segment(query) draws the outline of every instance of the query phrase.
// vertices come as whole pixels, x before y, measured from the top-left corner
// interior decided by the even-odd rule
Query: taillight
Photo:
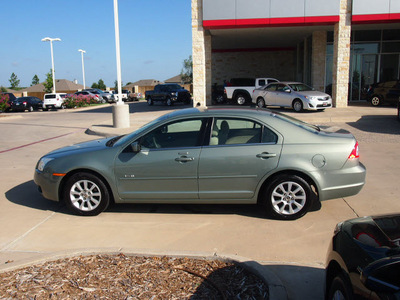
[[[224,94],[227,94],[226,89],[225,87],[224,90]]]
[[[357,141],[353,149],[348,158],[348,159],[352,159],[359,158],[359,145]]]

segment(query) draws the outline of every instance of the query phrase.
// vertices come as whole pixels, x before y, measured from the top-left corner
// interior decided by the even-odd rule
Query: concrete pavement
[[[6,211],[8,215],[18,211],[20,221],[36,219],[36,225],[27,227],[18,234],[11,229],[1,234],[8,235],[8,241],[0,245],[0,269],[14,268],[38,260],[80,253],[107,252],[120,252],[144,254],[199,256],[210,257],[217,255],[241,261],[248,261],[255,268],[264,272],[272,293],[277,293],[271,299],[320,299],[322,295],[323,269],[321,254],[310,252],[301,260],[289,252],[300,251],[293,248],[293,243],[300,242],[296,237],[305,232],[315,235],[315,226],[322,226],[318,219],[320,213],[329,214],[334,209],[342,209],[338,202],[332,201],[324,203],[323,212],[307,215],[306,219],[294,222],[279,222],[260,219],[236,214],[226,217],[222,215],[189,215],[189,219],[183,215],[169,214],[168,208],[149,214],[125,214],[117,209],[96,218],[81,218],[61,213],[54,203],[49,203],[34,195],[45,209],[37,214],[28,208],[21,210],[13,206]],[[305,112],[300,114],[287,110],[279,110],[287,114],[314,124],[331,123],[354,123],[362,119],[395,118],[396,110],[392,107],[382,107],[376,108],[360,104],[338,109],[329,109],[323,112]],[[116,135],[130,132],[151,120],[167,112],[166,110],[150,110],[131,113],[131,127],[127,129],[112,128],[112,119],[105,119],[88,127],[87,133],[102,135]],[[235,239],[241,239],[242,244],[252,249],[252,251],[243,250],[240,254],[229,252],[237,246],[232,242],[227,241],[223,248],[207,252],[201,243],[209,239],[223,239],[224,236],[231,236]],[[267,261],[263,258],[263,249],[256,250],[262,243],[257,243],[239,233],[239,229],[244,231],[254,231],[254,227],[261,229],[258,236],[265,240],[265,247],[273,258]],[[282,232],[293,232],[287,235],[289,242],[268,246],[268,240],[281,233],[268,230],[276,224]],[[19,187],[7,191],[6,197],[9,201],[17,198],[16,194],[23,193],[30,188],[30,184],[23,184]],[[93,227],[106,233],[101,238],[109,237],[107,240],[94,240],[90,229]],[[138,230],[131,232],[127,228],[133,226],[132,217],[137,224],[150,227],[150,231]],[[174,226],[181,226],[182,236],[178,238],[167,237]],[[88,231],[88,235],[81,233],[81,241],[73,240],[72,235],[83,228]],[[199,244],[192,240],[192,245],[184,245],[185,239],[195,233]],[[331,234],[336,218],[326,219],[329,234]],[[135,248],[126,243],[127,239],[139,241],[142,248]],[[343,219],[354,216],[350,210],[343,213]],[[225,224],[230,222],[231,228],[240,227],[228,232]],[[71,227],[64,231],[58,228],[67,224]],[[319,232],[313,241],[317,241],[324,232]],[[183,249],[181,251],[169,251],[165,248]],[[151,223],[154,218],[158,219],[159,224]],[[250,210],[249,216],[258,215]],[[320,248],[327,250],[325,245],[321,244]],[[252,259],[244,259],[240,256],[246,256]],[[175,247],[165,247],[166,243]],[[70,249],[65,252],[59,248]],[[148,240],[150,233],[152,240]],[[91,242],[84,243],[85,239]],[[313,260],[314,255],[319,256]],[[292,228],[295,223],[297,228]],[[264,236],[260,233],[264,230]],[[135,233],[136,237],[130,235]],[[315,261],[319,263],[309,263]]]

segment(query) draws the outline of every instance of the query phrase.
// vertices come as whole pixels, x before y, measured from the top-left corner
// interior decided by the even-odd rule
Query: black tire
[[[308,182],[296,175],[288,175],[284,174],[273,179],[266,189],[265,197],[264,200],[268,213],[274,218],[282,220],[294,220],[299,218],[306,214],[313,201],[314,195]]]
[[[147,100],[149,106],[152,106],[154,103],[152,99],[151,98],[150,96]]]
[[[381,105],[382,104],[382,100],[380,96],[376,95],[373,95],[371,98],[371,105],[376,107]]]
[[[247,100],[244,94],[239,93],[239,95],[238,93],[235,97],[235,100],[236,104],[241,105],[242,105],[246,104]]]
[[[172,106],[173,104],[173,102],[171,98],[169,96],[166,100],[166,105],[168,106]]]
[[[303,109],[303,104],[301,100],[297,99],[295,99],[292,104],[293,109],[297,112],[301,112]]]
[[[327,300],[337,300],[335,299],[352,300],[353,298],[353,294],[351,286],[349,282],[345,279],[343,275],[339,275],[334,278],[330,287],[329,288]]]
[[[64,186],[63,193],[63,199],[67,207],[75,214],[85,216],[94,216],[99,214],[107,208],[110,202],[110,196],[107,188],[103,181],[91,173],[82,172],[73,175],[69,178]]]
[[[267,105],[265,105],[265,101],[264,99],[260,97],[261,98],[258,98],[256,103],[257,107],[262,108],[263,108]]]

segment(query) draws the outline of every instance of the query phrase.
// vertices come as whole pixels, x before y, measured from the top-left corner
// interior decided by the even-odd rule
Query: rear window
[[[60,94],[61,98],[65,99],[67,96],[67,94]]]
[[[45,95],[45,99],[52,99],[56,98],[56,95],[54,94],[47,94],[49,95]]]

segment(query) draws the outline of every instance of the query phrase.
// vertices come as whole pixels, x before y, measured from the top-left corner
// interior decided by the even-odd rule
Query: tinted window
[[[260,143],[263,139],[263,126],[251,120],[240,119],[224,118],[216,118],[214,121],[213,128],[211,132],[210,145],[224,145],[245,144]],[[271,131],[270,134],[275,135]],[[269,137],[268,140],[272,140]]]
[[[56,98],[56,95],[54,94],[48,94],[50,95],[45,95],[45,99],[52,99]]]
[[[268,85],[265,89],[265,90],[270,91],[276,91],[277,87],[277,84],[272,84]]]
[[[204,120],[202,119],[193,119],[187,120],[174,122],[161,126],[149,133],[142,137],[140,142],[142,147],[151,149],[158,148],[170,148],[191,147],[195,147],[201,145],[201,130]]]

